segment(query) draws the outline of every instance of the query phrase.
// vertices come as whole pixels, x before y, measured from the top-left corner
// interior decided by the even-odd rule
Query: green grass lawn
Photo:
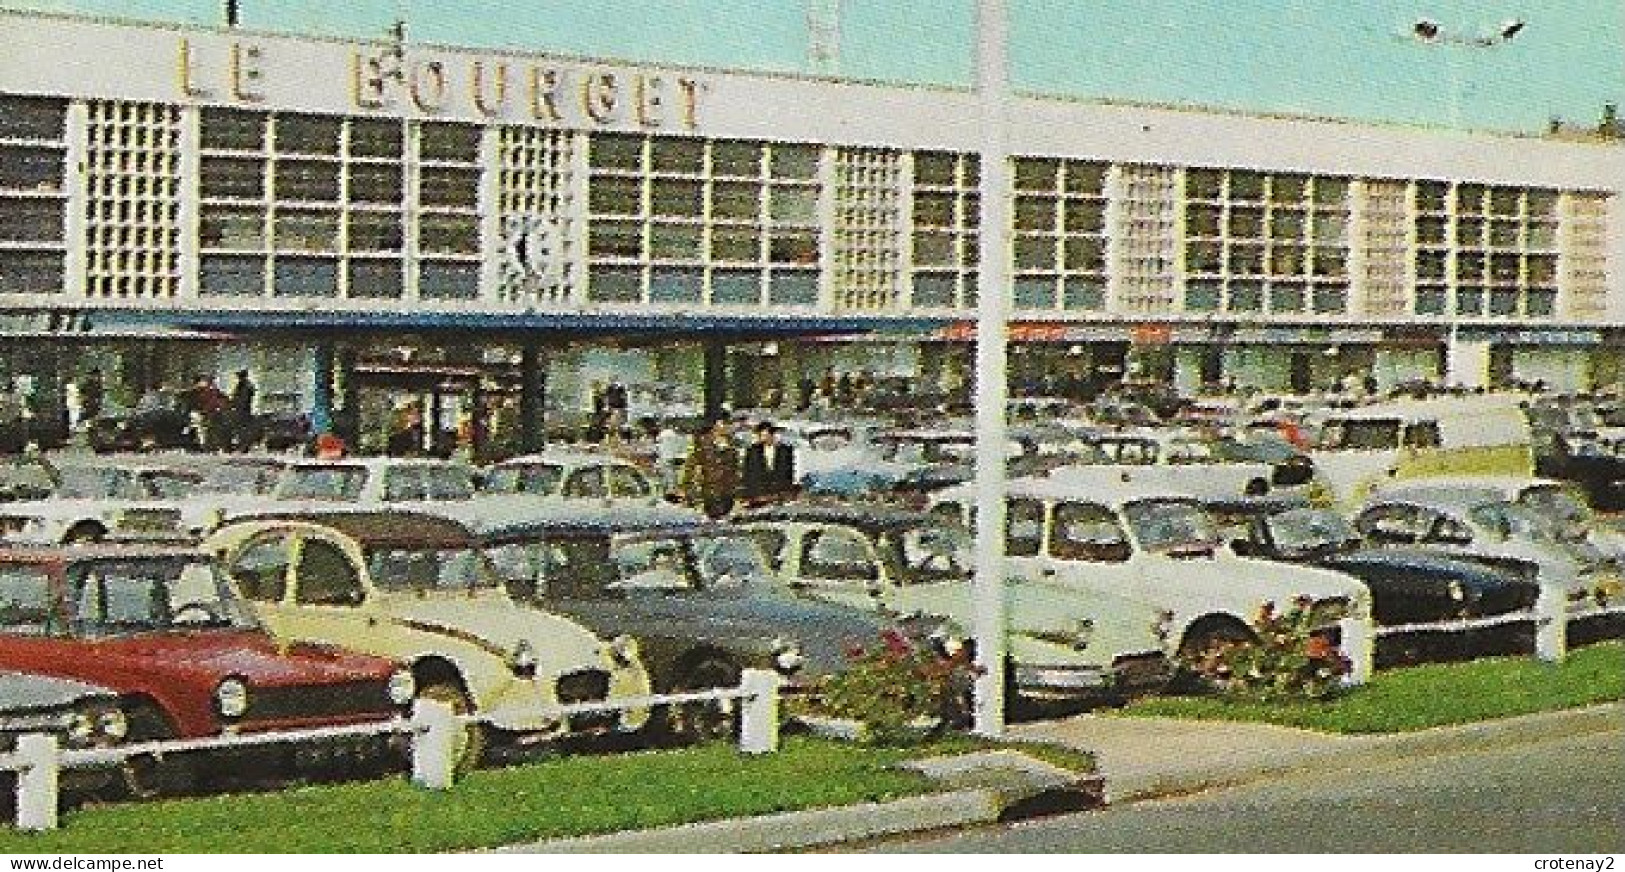
[[[1455,664],[1431,664],[1377,673],[1370,683],[1323,702],[1264,704],[1212,698],[1159,698],[1137,702],[1120,711],[1123,715],[1265,722],[1337,733],[1360,734],[1399,732],[1593,704],[1625,699],[1625,643],[1610,642],[1574,650],[1563,664],[1544,664],[1529,658],[1495,658]]]
[[[402,778],[337,785],[300,787],[278,792],[89,807],[65,813],[59,831],[31,835],[0,827],[0,853],[52,852],[129,853],[439,852],[497,846],[549,838],[892,799],[930,792],[934,786],[923,777],[889,767],[905,759],[971,750],[983,744],[965,737],[909,748],[874,748],[803,737],[787,737],[780,753],[746,758],[729,744],[615,755],[562,757],[511,768],[476,771],[445,794],[418,789]],[[1057,751],[1034,755],[1089,768],[1089,757]]]

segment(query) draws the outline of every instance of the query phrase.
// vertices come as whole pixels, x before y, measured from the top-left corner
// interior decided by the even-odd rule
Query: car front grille
[[[252,726],[257,722],[298,721],[326,719],[345,720],[374,716],[381,719],[395,714],[397,709],[388,701],[385,681],[349,682],[325,685],[304,685],[272,688],[252,687],[250,691],[250,707],[242,720],[245,725]]]
[[[606,701],[609,692],[610,678],[608,671],[593,669],[587,669],[564,674],[557,679],[555,686],[556,697],[561,704]],[[612,729],[619,721],[619,713],[611,710],[572,714],[567,719],[569,732],[591,732]]]

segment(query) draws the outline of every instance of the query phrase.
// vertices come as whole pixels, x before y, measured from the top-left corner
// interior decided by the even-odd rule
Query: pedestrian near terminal
[[[246,450],[255,441],[254,426],[254,407],[256,388],[247,369],[241,369],[236,372],[235,381],[230,396],[232,447],[239,451]]]
[[[738,490],[740,471],[740,454],[733,440],[730,422],[726,417],[718,417],[707,427],[696,433],[682,473],[682,488],[685,500],[690,505],[700,508],[708,517],[719,519],[727,516],[733,510]]]
[[[769,421],[763,421],[756,426],[756,441],[745,450],[741,478],[741,495],[747,506],[757,506],[789,499],[795,494],[794,460],[792,446],[779,441],[777,428]]]

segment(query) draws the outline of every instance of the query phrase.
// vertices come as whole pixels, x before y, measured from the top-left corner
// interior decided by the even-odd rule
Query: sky
[[[1401,124],[1538,133],[1554,118],[1594,125],[1605,102],[1625,104],[1625,3],[1620,0],[1008,0],[1012,84],[1017,90],[1068,97],[1340,118]],[[823,72],[860,79],[956,86],[973,84],[975,3],[970,0],[322,0],[240,0],[244,28],[377,38],[394,19],[404,18],[414,41],[777,72]],[[223,21],[224,0],[0,0],[4,7],[217,25]],[[808,57],[808,6],[839,6],[840,55],[833,69],[818,69]],[[1514,39],[1485,48],[1464,42],[1494,33],[1510,18],[1528,22]],[[1420,18],[1435,20],[1450,39],[1424,44],[1410,35]]]

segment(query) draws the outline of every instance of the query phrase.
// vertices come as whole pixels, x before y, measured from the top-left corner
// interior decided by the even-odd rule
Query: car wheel
[[[126,796],[141,799],[179,795],[190,791],[195,787],[197,776],[196,761],[184,754],[168,755],[139,754],[126,758],[120,769],[123,791]],[[176,732],[163,714],[148,704],[133,709],[128,716],[129,727],[128,740],[130,744],[164,741],[176,738]]]
[[[100,542],[106,538],[106,530],[99,525],[94,523],[85,522],[73,526],[63,537],[63,544],[74,544]]]
[[[453,749],[454,771],[459,775],[467,773],[476,767],[484,756],[487,742],[485,725],[478,723],[468,723],[455,739]],[[468,715],[474,713],[474,704],[465,691],[458,685],[447,681],[440,681],[420,688],[416,697],[448,705],[457,716]]]
[[[1212,692],[1220,688],[1214,677],[1192,666],[1206,661],[1228,648],[1256,641],[1254,634],[1238,622],[1227,620],[1200,623],[1187,632],[1179,648],[1179,670],[1173,683],[1175,692],[1192,693]]]
[[[733,735],[738,705],[733,699],[719,702],[700,702],[673,704],[662,707],[651,720],[668,738],[687,743],[729,738]],[[725,687],[735,687],[739,684],[741,672],[738,666],[721,657],[707,657],[688,667],[671,687],[673,693],[693,692]]]

